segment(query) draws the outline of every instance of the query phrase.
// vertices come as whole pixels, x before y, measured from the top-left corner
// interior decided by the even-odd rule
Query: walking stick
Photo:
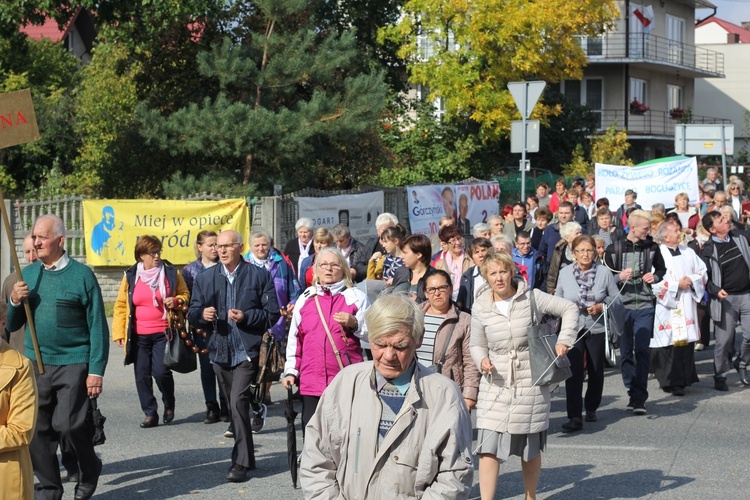
[[[7,211],[5,205],[2,190],[0,190],[0,212],[1,210],[5,230],[11,244],[11,253],[16,271],[16,275],[19,282],[23,280],[20,263],[13,243],[13,235]],[[44,373],[44,367],[40,350],[38,343],[35,327],[28,298],[24,298],[23,304],[35,354],[38,368],[40,374]]]

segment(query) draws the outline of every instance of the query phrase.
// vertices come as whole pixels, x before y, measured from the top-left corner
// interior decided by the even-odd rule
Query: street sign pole
[[[526,166],[527,140],[527,121],[546,85],[545,81],[525,81],[521,82],[510,82],[507,86],[511,94],[522,117],[522,142],[523,146],[521,150],[521,165]],[[521,168],[521,202],[525,202],[525,177],[526,175],[525,168]]]

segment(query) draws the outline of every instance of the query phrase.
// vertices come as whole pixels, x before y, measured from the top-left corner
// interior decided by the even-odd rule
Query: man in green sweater
[[[34,362],[38,391],[39,409],[35,434],[30,446],[34,471],[39,481],[35,494],[36,499],[61,500],[63,489],[56,452],[60,439],[66,439],[79,461],[80,477],[75,493],[75,500],[88,500],[95,491],[103,465],[94,452],[91,430],[85,419],[89,407],[88,398],[97,398],[102,393],[102,381],[108,358],[109,334],[100,287],[92,271],[84,265],[70,258],[64,250],[65,230],[63,221],[55,215],[42,215],[34,224],[32,235],[39,260],[23,269],[23,281],[16,283],[11,294],[8,327],[11,332],[26,324],[26,316],[22,301],[28,297],[30,303],[45,372],[40,375]],[[36,359],[27,325],[26,332],[25,355],[32,360]]]

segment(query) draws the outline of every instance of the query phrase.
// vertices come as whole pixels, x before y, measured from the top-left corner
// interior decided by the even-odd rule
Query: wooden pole
[[[5,205],[2,190],[0,190],[0,211],[2,212],[3,224],[9,240],[11,248],[11,253],[16,272],[17,279],[20,283],[23,280],[20,263],[17,254],[15,250],[13,233],[11,227],[9,217]],[[27,322],[29,329],[36,358],[38,369],[40,374],[44,373],[44,367],[40,350],[38,343],[36,332],[29,301],[27,297],[23,301]]]

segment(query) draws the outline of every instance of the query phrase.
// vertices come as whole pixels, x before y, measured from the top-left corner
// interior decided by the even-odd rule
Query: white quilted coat
[[[488,356],[495,368],[491,371],[491,383],[485,373],[480,383],[477,407],[477,428],[512,434],[532,434],[547,430],[549,423],[550,399],[550,386],[534,387],[531,374],[527,337],[528,328],[531,324],[529,292],[525,282],[518,281],[518,288],[509,308],[509,317],[502,316],[494,303],[491,289],[487,288],[474,302],[472,311],[471,353],[473,359],[481,371],[481,361]],[[574,303],[565,299],[552,296],[535,289],[535,301],[541,315],[550,314],[562,318],[562,324],[558,342],[569,347],[575,342],[578,311]]]

